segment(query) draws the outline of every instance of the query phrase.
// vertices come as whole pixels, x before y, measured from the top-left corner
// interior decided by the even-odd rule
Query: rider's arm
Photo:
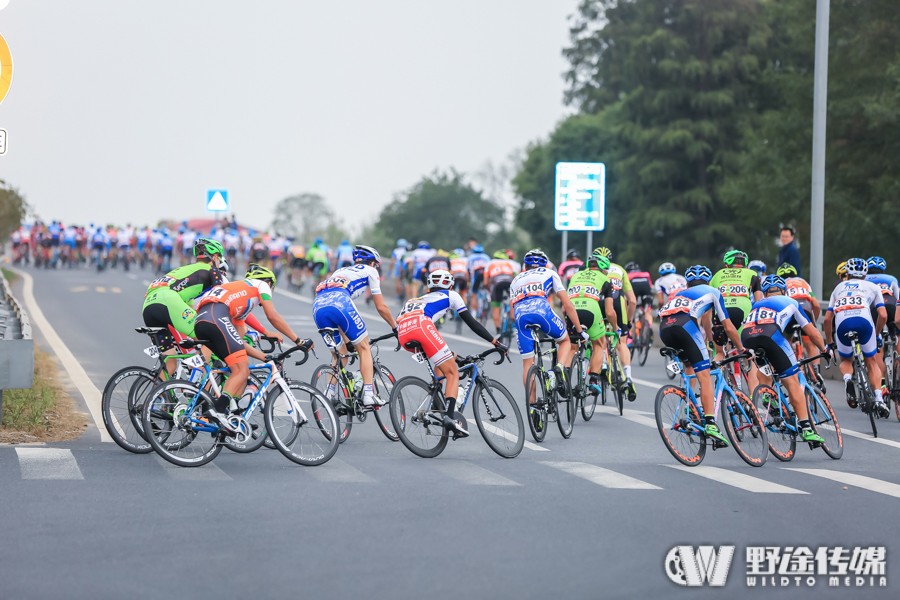
[[[277,330],[296,343],[300,338],[290,327],[282,316],[278,312],[271,300],[261,300],[260,303],[265,313],[267,319],[273,326]]]
[[[877,307],[877,320],[875,328],[875,332],[881,332],[884,328],[887,321],[887,314],[886,309],[883,304]]]
[[[723,322],[724,328],[727,335],[739,352],[744,352],[745,349],[741,341],[740,336],[730,319],[725,319]]]
[[[814,322],[810,322],[807,318],[805,312],[800,308],[798,304],[795,304],[793,310],[793,317],[796,322],[801,328],[803,332],[807,335],[815,346],[822,352],[824,352],[826,348],[825,344]]]
[[[247,316],[245,321],[247,325],[261,334],[262,336],[279,338],[279,342],[283,341],[281,337],[278,333],[268,331],[258,319],[252,314]]]
[[[633,322],[633,317],[636,310],[637,303],[636,302],[636,297],[632,289],[628,289],[626,292],[626,313],[628,316],[629,323]]]
[[[821,305],[816,297],[812,296],[811,301],[813,312],[813,318],[816,323],[821,315]]]
[[[459,312],[459,316],[474,333],[483,339],[494,344],[494,338],[480,322],[472,315],[470,311],[467,310]]]
[[[261,360],[265,360],[265,356],[259,349],[252,346],[245,341],[244,342],[244,348],[249,356]],[[241,337],[243,339],[247,331],[245,321],[234,322],[235,327]]]
[[[833,343],[833,327],[832,325],[834,317],[834,314],[832,310],[828,310],[825,315],[823,327],[825,338],[826,341],[829,345]]]
[[[393,329],[397,328],[396,322],[392,314],[390,309],[385,302],[382,294],[372,294],[373,302],[377,312],[388,325]]]
[[[576,327],[576,332],[577,330],[580,334],[583,329],[578,318],[577,312],[570,300],[567,292],[564,289],[556,293],[561,303],[564,313]]]
[[[619,325],[617,319],[617,315],[615,311],[615,300],[611,295],[607,295],[604,300],[604,314],[609,321],[614,331],[619,331]]]

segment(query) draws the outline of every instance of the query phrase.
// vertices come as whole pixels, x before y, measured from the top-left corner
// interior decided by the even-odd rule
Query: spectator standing
[[[780,237],[780,241],[781,245],[775,265],[781,265],[788,263],[794,266],[797,272],[797,277],[801,276],[801,265],[800,254],[795,241],[795,229],[791,226],[782,226]]]

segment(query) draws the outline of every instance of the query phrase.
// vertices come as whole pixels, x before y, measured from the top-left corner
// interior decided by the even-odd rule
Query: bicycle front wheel
[[[569,378],[567,377],[564,383],[565,394],[556,392],[556,401],[557,423],[560,432],[563,438],[567,439],[573,434],[574,424],[577,409],[574,395],[572,391]]]
[[[267,397],[265,409],[265,421],[268,434],[280,452],[291,461],[302,466],[317,466],[325,463],[333,457],[339,445],[339,422],[330,403],[325,398],[320,391],[311,385],[298,381],[287,382],[288,394],[281,386],[277,386]]]
[[[625,378],[620,365],[619,359],[617,354],[611,352],[609,365],[611,376],[611,385],[620,416],[623,414],[625,389]]]
[[[766,429],[756,408],[748,397],[742,392],[726,390],[722,398],[721,412],[726,434],[740,457],[750,466],[759,467],[765,464],[768,455]]]
[[[448,443],[448,434],[442,423],[444,405],[442,401],[423,380],[413,376],[408,376],[399,380],[393,388],[389,404],[391,418],[394,430],[405,447],[418,456],[425,458],[434,458],[442,452]]]
[[[544,374],[536,365],[532,365],[527,373],[525,385],[526,393],[527,419],[531,433],[536,442],[542,442],[545,438],[548,415],[549,393],[547,389],[547,381]]]
[[[376,393],[380,398],[389,400],[396,380],[392,372],[384,365],[378,364],[375,373],[374,381]],[[382,406],[374,411],[375,418],[380,429],[387,439],[395,442],[400,440],[399,436],[394,429],[390,415],[389,406]]]
[[[767,384],[757,386],[753,393],[752,400],[754,405],[760,407],[763,423],[767,431],[767,443],[769,450],[779,461],[788,462],[795,456],[797,431],[793,428],[794,420],[793,413],[786,401],[780,399],[775,389]]]
[[[116,443],[122,448],[130,452],[141,454],[152,452],[153,448],[144,436],[141,412],[146,394],[159,382],[156,372],[140,366],[122,368],[109,379],[103,391],[101,405],[102,416],[105,428]]]
[[[703,461],[706,451],[705,436],[701,433],[704,429],[703,420],[695,405],[690,401],[685,390],[673,385],[666,385],[658,391],[655,401],[655,416],[658,430],[664,444],[675,459],[687,466],[697,466]]]
[[[479,380],[473,398],[473,409],[475,421],[482,436],[491,449],[503,458],[514,458],[520,454],[524,446],[525,431],[521,413],[511,393],[497,381],[484,377]]]
[[[841,429],[836,416],[827,398],[822,394],[817,393],[813,396],[807,388],[806,393],[807,406],[811,427],[825,440],[821,447],[829,457],[836,460],[841,458],[843,451],[843,442]]]
[[[155,451],[167,461],[182,467],[199,467],[211,461],[222,451],[219,429],[211,425],[202,417],[204,404],[212,405],[212,398],[204,391],[197,388],[193,383],[181,380],[172,380],[158,384],[152,389],[145,400],[142,413],[143,427],[149,441]]]

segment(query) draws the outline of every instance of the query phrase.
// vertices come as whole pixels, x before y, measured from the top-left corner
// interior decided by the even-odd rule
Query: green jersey
[[[711,280],[710,285],[719,290],[723,297],[725,305],[732,317],[739,316],[743,317],[750,313],[753,301],[753,293],[760,290],[759,278],[755,271],[747,268],[725,268],[718,271]],[[732,309],[737,309],[743,315],[734,315]]]
[[[210,264],[201,262],[180,266],[152,282],[149,287],[145,297],[149,297],[154,291],[164,287],[176,292],[185,303],[189,303],[199,296],[206,290],[222,283],[223,279],[220,272],[213,269]]]
[[[607,297],[612,297],[614,292],[613,284],[608,276],[595,269],[587,269],[576,272],[570,280],[567,291],[570,298],[577,309],[598,304]]]

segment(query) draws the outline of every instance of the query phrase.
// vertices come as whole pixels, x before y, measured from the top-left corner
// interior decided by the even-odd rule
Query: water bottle
[[[459,405],[460,404],[465,401],[471,382],[470,379],[464,383],[460,384],[457,396]]]
[[[353,381],[353,387],[351,391],[359,390],[363,390],[363,377],[360,371],[354,372]]]
[[[555,389],[557,384],[556,380],[556,376],[555,371],[551,370],[546,372],[547,378],[547,382],[548,392],[549,392]]]

